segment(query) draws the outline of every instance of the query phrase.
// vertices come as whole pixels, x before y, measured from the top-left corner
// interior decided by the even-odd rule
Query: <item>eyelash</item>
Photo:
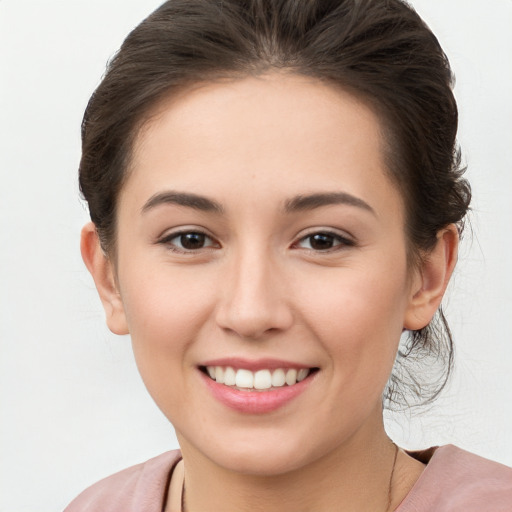
[[[216,242],[215,242],[213,238],[203,231],[195,229],[189,229],[175,232],[169,234],[158,240],[159,244],[165,245],[173,252],[184,254],[193,254],[199,251],[212,248],[217,248],[215,247],[220,245]],[[201,237],[212,242],[205,246],[194,249],[187,249],[183,247],[179,247],[174,243],[172,243],[173,240],[181,238],[186,235],[193,235]],[[182,244],[183,241],[179,242]]]
[[[325,249],[315,249],[311,247],[301,247],[304,249],[312,253],[319,253],[321,254],[335,252],[348,247],[354,247],[356,244],[354,240],[335,232],[328,230],[318,230],[309,233],[298,240],[298,242],[294,243],[294,246],[300,246],[300,244],[309,239],[311,244],[311,239],[316,236],[320,236],[326,239],[331,239],[335,245],[333,247],[329,247]]]
[[[171,233],[158,240],[159,244],[165,245],[173,252],[184,254],[193,254],[202,251],[220,247],[220,244],[205,232],[200,230],[189,229]],[[308,252],[321,254],[335,252],[348,247],[353,247],[357,244],[351,239],[329,230],[318,230],[301,237],[298,241],[292,244],[292,248],[301,248],[307,250]],[[198,237],[204,241],[209,240],[210,244],[194,249],[188,249],[183,247],[183,240],[180,241],[181,247],[171,242],[187,235],[192,235]],[[311,244],[311,239],[318,236],[323,237],[324,241],[329,239],[336,245],[323,249],[315,249],[312,247],[301,247],[302,243],[309,239]]]

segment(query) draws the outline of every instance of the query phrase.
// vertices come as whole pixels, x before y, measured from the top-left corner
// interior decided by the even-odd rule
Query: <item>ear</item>
[[[93,278],[105,311],[107,325],[112,332],[119,335],[128,334],[128,328],[123,305],[116,281],[112,263],[101,247],[99,239],[95,225],[91,221],[83,227],[81,234],[81,252],[83,260],[86,266]]]
[[[432,251],[428,253],[420,269],[418,269],[412,281],[411,296],[404,320],[404,328],[410,330],[419,330],[428,324],[436,312],[440,304],[455,266],[457,259],[459,237],[456,225],[452,224],[438,232],[436,244]]]

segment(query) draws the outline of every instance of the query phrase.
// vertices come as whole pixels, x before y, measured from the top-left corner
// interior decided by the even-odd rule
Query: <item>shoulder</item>
[[[508,467],[473,454],[452,445],[448,445],[421,452],[410,454],[427,463],[425,470],[415,485],[396,512],[426,512],[430,511],[445,512],[456,510],[463,510],[467,512],[509,512],[512,508],[512,468]]]
[[[128,468],[101,480],[84,491],[66,508],[64,512],[91,512],[95,511],[110,512],[133,512],[143,510],[149,512],[162,510],[170,476],[174,467],[181,458],[180,451],[170,451],[153,458],[145,462]]]

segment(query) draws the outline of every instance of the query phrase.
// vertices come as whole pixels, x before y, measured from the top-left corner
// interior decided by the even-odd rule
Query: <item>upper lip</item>
[[[248,359],[237,357],[227,357],[225,358],[221,358],[209,360],[204,362],[199,365],[201,367],[213,366],[230,367],[238,369],[246,369],[254,372],[259,370],[266,369],[270,370],[279,368],[284,369],[307,369],[315,367],[313,366],[295,362],[272,358]]]

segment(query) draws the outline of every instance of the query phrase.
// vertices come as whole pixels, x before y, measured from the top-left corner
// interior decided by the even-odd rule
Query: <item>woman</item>
[[[418,371],[407,366],[422,355],[445,365],[443,375],[422,386],[420,400],[433,400],[445,384],[452,361],[451,337],[439,306],[457,259],[458,240],[471,197],[456,147],[457,109],[451,90],[452,74],[437,40],[413,10],[399,0],[277,1],[171,1],[164,4],[129,35],[89,104],[84,119],[80,183],[93,220],[82,231],[82,256],[94,279],[112,332],[131,335],[138,368],[152,397],[175,428],[182,452],[168,453],[102,481],[84,492],[66,510],[236,511],[249,510],[380,511],[509,510],[512,499],[512,470],[449,446],[412,455],[400,449],[387,437],[382,421],[382,404],[400,404],[407,392],[405,375],[418,382]],[[410,335],[404,350],[397,352],[403,331]]]

